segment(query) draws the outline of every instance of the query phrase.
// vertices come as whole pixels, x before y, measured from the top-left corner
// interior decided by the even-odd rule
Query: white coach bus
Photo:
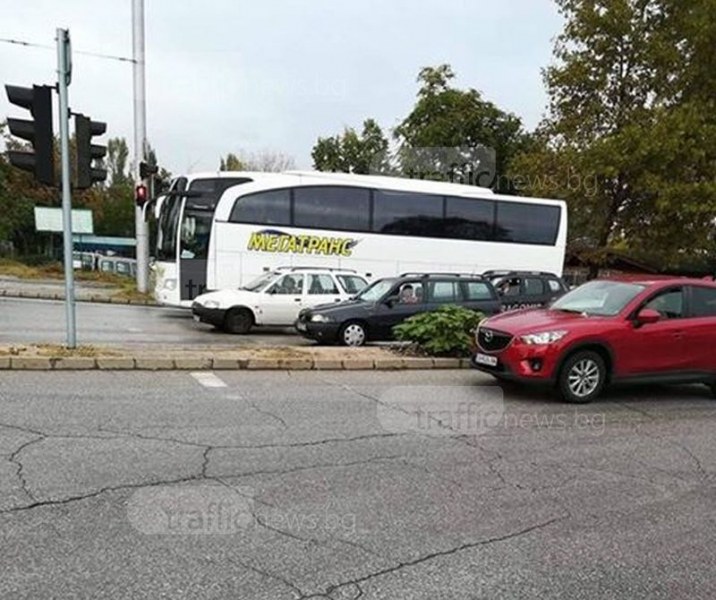
[[[224,172],[177,177],[157,204],[158,229],[155,268],[155,297],[160,304],[189,307],[193,298],[207,290],[237,288],[270,269],[293,266],[348,268],[373,278],[408,272],[446,272],[479,273],[492,269],[549,271],[561,275],[566,247],[567,211],[563,201],[496,195],[489,189],[450,183],[375,176],[314,172],[260,173]]]

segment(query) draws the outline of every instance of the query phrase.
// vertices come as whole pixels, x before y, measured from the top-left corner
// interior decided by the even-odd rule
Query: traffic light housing
[[[13,166],[32,173],[38,182],[48,185],[55,185],[54,158],[54,141],[52,119],[52,86],[35,86],[28,88],[9,85],[5,85],[6,92],[10,103],[29,110],[34,120],[8,118],[7,123],[11,134],[28,141],[33,145],[33,152],[11,150],[7,153],[9,161]]]
[[[107,174],[106,169],[95,166],[94,161],[103,159],[107,152],[106,146],[92,144],[92,137],[104,134],[106,130],[106,123],[94,121],[83,115],[75,115],[75,133],[77,152],[77,174],[76,189],[88,189],[93,183],[105,181]]]
[[[156,175],[158,172],[158,165],[152,165],[146,162],[140,162],[139,171],[140,179],[145,180]]]

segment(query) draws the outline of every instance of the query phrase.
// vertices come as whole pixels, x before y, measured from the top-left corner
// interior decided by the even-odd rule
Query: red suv
[[[585,284],[563,296],[546,309],[524,310],[500,314],[482,322],[476,333],[477,351],[472,360],[473,366],[498,378],[530,383],[546,383],[554,385],[566,401],[585,404],[598,396],[607,384],[619,382],[706,383],[716,395],[716,283],[704,280],[665,279],[657,281],[626,281],[596,280]]]

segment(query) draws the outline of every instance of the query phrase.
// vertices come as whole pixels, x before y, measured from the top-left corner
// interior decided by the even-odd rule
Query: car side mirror
[[[390,308],[393,308],[395,304],[399,303],[399,296],[397,295],[391,295],[384,300],[384,304]]]
[[[653,309],[644,308],[638,313],[636,318],[636,322],[639,326],[656,323],[661,320],[661,314],[657,311]]]

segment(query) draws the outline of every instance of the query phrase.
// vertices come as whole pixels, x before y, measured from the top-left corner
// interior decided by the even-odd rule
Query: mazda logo
[[[493,332],[489,330],[485,330],[487,331],[484,331],[484,337],[487,342],[491,342],[493,338]]]

